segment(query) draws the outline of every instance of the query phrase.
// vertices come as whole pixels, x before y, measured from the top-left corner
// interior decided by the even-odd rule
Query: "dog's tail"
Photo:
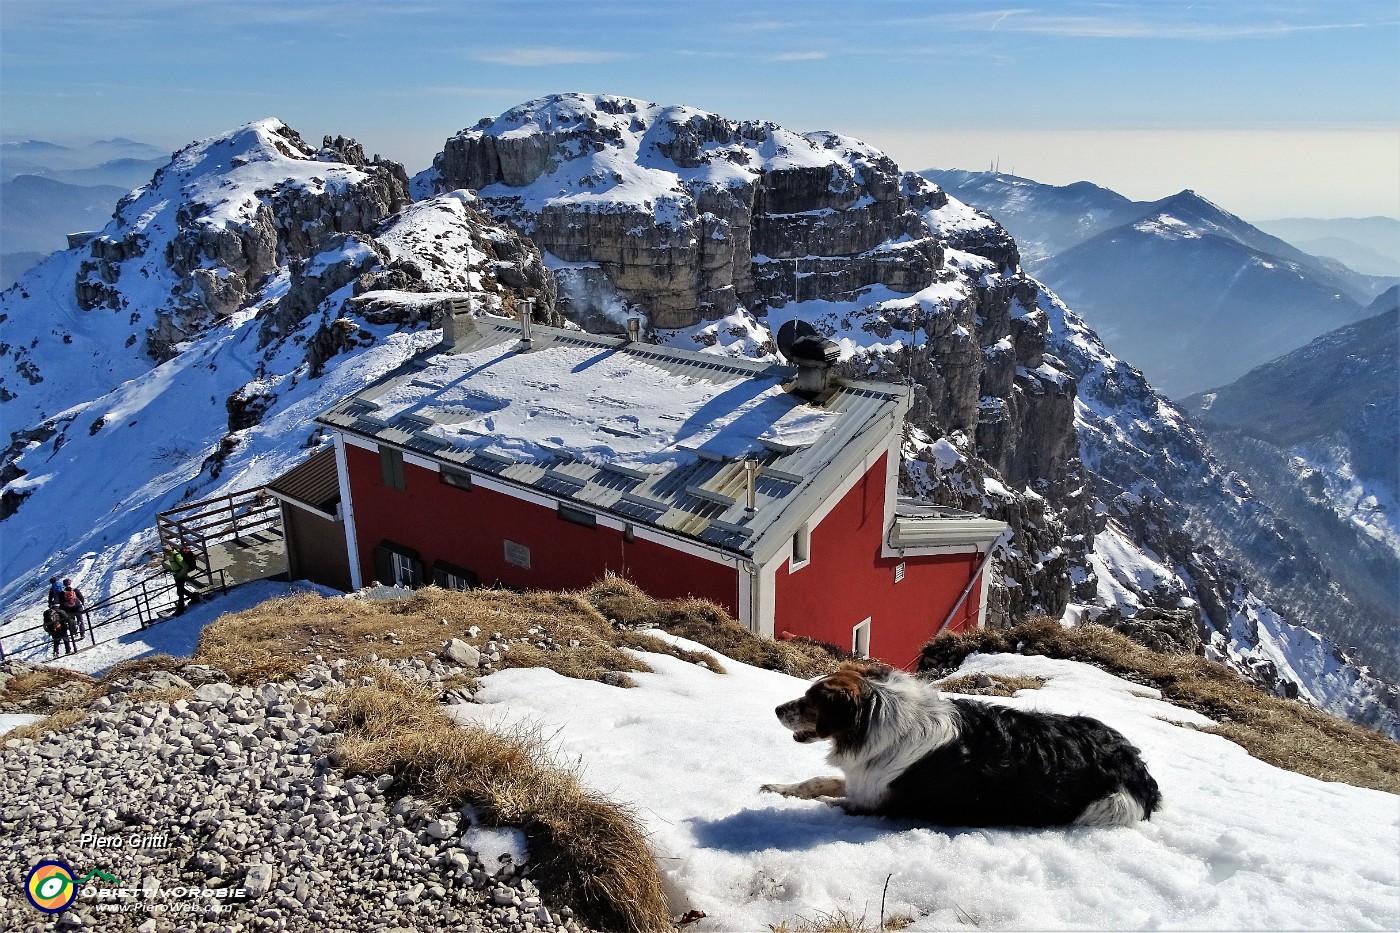
[[[1147,819],[1161,806],[1161,794],[1158,785],[1134,750],[1131,763],[1122,776],[1120,785],[1117,790],[1090,804],[1074,821],[1075,825],[1098,826],[1128,825]]]

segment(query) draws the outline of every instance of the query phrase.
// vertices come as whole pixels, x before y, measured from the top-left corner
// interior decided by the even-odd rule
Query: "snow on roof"
[[[452,353],[434,352],[330,409],[319,421],[452,464],[539,489],[550,495],[747,553],[774,546],[872,452],[888,447],[908,404],[906,389],[892,384],[837,382],[829,396],[812,405],[785,390],[795,371],[783,365],[731,359],[536,326],[531,349],[521,348],[519,322],[482,315]],[[758,463],[754,511],[748,511],[745,459]]]
[[[598,347],[549,344],[526,354],[493,345],[463,354],[444,355],[432,368],[410,380],[396,382],[375,398],[378,417],[391,421],[406,413],[431,421],[424,432],[457,448],[486,450],[522,461],[551,461],[565,455],[600,466],[609,464],[656,469],[695,461],[699,449],[731,459],[763,452],[762,440],[794,447],[810,446],[838,417],[808,405],[782,389],[786,371],[766,372],[738,382],[703,379]]]

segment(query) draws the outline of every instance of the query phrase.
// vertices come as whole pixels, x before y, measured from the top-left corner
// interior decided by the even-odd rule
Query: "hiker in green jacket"
[[[165,550],[165,557],[162,567],[173,576],[175,582],[177,595],[177,603],[175,615],[180,615],[184,613],[187,601],[193,601],[194,597],[187,589],[187,585],[192,569],[180,552],[171,546]]]

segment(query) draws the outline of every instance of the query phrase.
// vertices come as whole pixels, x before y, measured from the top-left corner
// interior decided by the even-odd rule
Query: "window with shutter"
[[[406,488],[404,469],[403,453],[396,449],[382,445],[378,448],[381,470],[381,479],[384,487],[401,490]]]
[[[439,559],[433,565],[433,583],[441,588],[461,591],[477,587],[479,583],[479,577],[475,572]]]
[[[422,586],[424,581],[423,566],[420,555],[417,551],[384,539],[375,549],[374,556],[376,578],[379,582],[388,585],[398,585],[416,588]]]

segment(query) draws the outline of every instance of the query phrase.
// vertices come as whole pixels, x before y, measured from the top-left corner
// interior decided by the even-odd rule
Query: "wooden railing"
[[[281,511],[277,501],[261,487],[184,505],[157,514],[157,527],[162,549],[188,546],[201,553],[201,567],[211,568],[209,546],[231,541],[241,542],[243,537],[265,529],[280,529]]]

